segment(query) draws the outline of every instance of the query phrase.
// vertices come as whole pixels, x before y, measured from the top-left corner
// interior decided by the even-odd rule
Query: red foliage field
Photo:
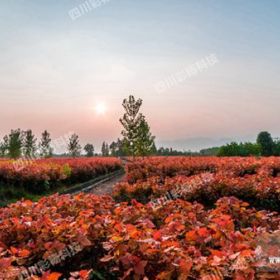
[[[176,157],[151,157],[142,159],[138,159],[133,162],[130,162],[126,167],[126,172],[127,180],[130,184],[135,182],[144,181],[149,178],[155,176],[160,176],[161,178],[170,177],[177,175],[184,175],[189,176],[198,174],[203,172],[220,173],[231,176],[237,176],[242,177],[246,175],[259,174],[274,177],[280,176],[280,158],[278,157],[261,158],[249,157],[229,157],[225,158],[211,157]]]
[[[118,202],[109,196],[96,196],[91,194],[65,195],[53,195],[42,199],[38,202],[20,201],[0,210],[0,279],[16,279],[27,269],[45,261],[42,275],[34,276],[29,279],[43,279],[47,280],[64,279],[121,279],[152,280],[193,279],[210,280],[234,279],[238,280],[269,279],[279,279],[279,265],[268,264],[268,257],[279,257],[280,214],[269,210],[269,200],[279,204],[278,168],[280,161],[275,158],[262,159],[172,158],[152,158],[137,161],[127,166],[127,177],[129,181],[116,185],[115,194]],[[166,192],[178,187],[182,190],[191,185],[193,192],[182,192],[181,198],[167,201],[159,207],[154,207],[148,200],[163,196]],[[62,258],[54,265],[46,265],[52,255],[58,255],[72,244],[79,244],[81,250],[70,257]],[[253,201],[262,200],[262,194],[268,200],[263,206]],[[265,189],[270,189],[271,197],[267,198]],[[247,203],[251,198],[257,209]],[[253,194],[246,186],[252,184]],[[142,203],[136,201],[137,193]]]
[[[116,170],[121,169],[122,165],[120,160],[116,158],[108,158],[95,157],[91,158],[62,158],[40,159],[26,161],[6,160],[0,160],[0,184],[3,186],[10,186],[23,187],[28,190],[35,193],[41,193],[45,187],[52,188],[56,186],[60,183],[73,184],[87,181],[101,175],[103,175]]]
[[[166,158],[155,157],[148,159],[138,160],[127,165],[126,170],[127,181],[119,184],[115,188],[114,195],[117,200],[127,200],[136,199],[142,202],[147,202],[154,198],[161,196],[166,192],[174,189],[175,187],[183,189],[188,187],[194,184],[190,191],[184,193],[184,199],[192,201],[198,201],[206,205],[212,204],[218,199],[224,196],[234,196],[247,201],[255,206],[280,211],[280,158],[209,158],[170,157]]]

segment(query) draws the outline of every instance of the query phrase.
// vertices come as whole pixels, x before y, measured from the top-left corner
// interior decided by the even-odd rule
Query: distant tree
[[[102,156],[105,156],[106,152],[106,144],[107,143],[103,142],[101,148],[101,152]]]
[[[68,149],[69,153],[69,155],[73,157],[77,157],[80,156],[81,151],[81,147],[79,143],[79,136],[76,134],[72,134],[69,139]]]
[[[143,116],[139,111],[142,104],[142,100],[141,99],[135,100],[134,96],[130,95],[127,100],[125,98],[122,104],[125,110],[125,114],[123,116],[120,120],[121,124],[123,125],[123,129],[121,133],[123,136],[123,142],[124,148],[127,154],[130,155],[134,156],[136,151],[136,146],[138,129],[140,125],[143,118]]]
[[[170,148],[160,147],[157,151],[157,155],[166,156],[173,156],[186,155],[190,155],[188,154],[192,152],[188,152],[178,151],[172,148]]]
[[[117,141],[113,141],[109,146],[109,154],[112,156],[120,157],[121,156],[127,156],[128,154],[124,144],[124,140],[122,140],[118,138]],[[105,149],[106,151],[106,148]]]
[[[135,149],[135,155],[138,156],[145,156],[150,155],[155,152],[156,148],[155,147],[155,143],[154,141],[155,137],[151,135],[150,128],[144,117],[141,120],[141,121],[137,130],[136,136]]]
[[[46,129],[42,134],[41,139],[39,144],[40,154],[41,157],[47,158],[52,156],[53,150],[51,147],[51,139],[50,134]]]
[[[157,154],[160,155],[165,155],[167,151],[166,152],[166,148],[162,147],[161,147],[157,150]]]
[[[21,155],[21,151],[23,143],[22,134],[21,130],[19,129],[15,129],[17,130],[11,130],[11,131],[8,138],[8,154],[10,158],[19,158]]]
[[[125,150],[124,141],[118,138],[117,141],[117,156],[126,156],[127,154]]]
[[[118,138],[116,142],[114,140],[109,146],[110,154],[113,156],[118,156],[116,157],[124,156],[128,155],[125,148],[124,142],[125,141]]]
[[[103,142],[102,145],[101,150],[102,156],[109,156],[109,145],[105,142]]]
[[[109,146],[111,156],[112,155],[113,156],[117,156],[118,149],[118,145],[117,142],[113,141]]]
[[[24,132],[23,133],[23,139],[24,137],[23,144],[23,153],[25,157],[30,158],[35,156],[36,150],[37,149],[36,144],[37,139],[36,138],[32,131],[33,130],[28,130]]]
[[[209,148],[200,150],[200,155],[207,156],[217,156],[219,152],[220,148],[221,147],[211,147],[213,148]]]
[[[273,155],[273,153],[274,143],[270,133],[263,131],[264,132],[260,132],[257,138],[257,144],[259,144],[260,148],[261,155],[264,156],[269,156]]]
[[[86,153],[87,158],[88,157],[90,157],[94,156],[94,147],[93,145],[88,143],[88,144],[85,145],[84,149]]]
[[[157,150],[154,140],[151,147],[151,153],[149,154],[156,155],[157,154]]]
[[[6,134],[3,138],[3,140],[0,144],[0,157],[6,157],[8,153],[9,143],[9,139],[7,135]]]
[[[253,143],[247,142],[243,144],[243,148],[245,152],[245,155],[243,156],[259,156],[261,154],[260,145],[256,143]]]
[[[273,155],[276,156],[280,156],[280,139],[275,139],[274,144],[273,151]]]
[[[218,156],[237,156],[239,154],[239,150],[238,143],[234,142],[230,142],[232,143],[221,146],[219,152],[218,151]]]
[[[243,143],[232,142],[232,143],[221,146],[218,152],[218,156],[239,156],[243,157],[248,156],[256,156],[260,155],[260,147],[258,144],[249,142]]]

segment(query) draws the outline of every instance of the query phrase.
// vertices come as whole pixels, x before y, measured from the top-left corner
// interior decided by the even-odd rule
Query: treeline
[[[233,142],[222,146],[213,150],[216,154],[218,156],[239,156],[243,157],[248,156],[280,156],[280,140],[278,139],[273,140],[272,136],[269,132],[263,131],[258,134],[257,138],[256,143],[247,142],[245,143],[240,142],[242,143]]]
[[[38,140],[31,129],[25,131],[20,129],[12,129],[8,135],[5,135],[0,143],[0,157],[11,158],[35,158],[39,157],[43,158],[47,158],[55,156],[63,156],[78,157],[83,154],[88,157],[100,155],[95,152],[94,144],[88,143],[82,148],[78,135],[74,133],[68,137],[64,136],[52,140],[49,132],[46,130],[41,134],[41,138]],[[124,141],[119,139],[115,142],[114,140],[111,144],[104,142],[102,143],[101,154],[103,156],[124,156],[128,155],[125,148]],[[59,155],[55,155],[54,152],[55,148],[61,148],[65,148],[65,152]]]
[[[186,151],[178,151],[174,149],[170,148],[159,148],[156,153],[157,155],[168,156],[218,156],[222,157],[233,156],[238,156],[242,157],[251,156],[280,156],[280,139],[273,139],[269,132],[263,131],[258,134],[257,138],[255,143],[247,142],[244,143],[232,142],[222,146],[203,149],[198,152]]]
[[[28,158],[35,157],[38,153],[43,157],[47,157],[52,155],[52,149],[50,145],[51,140],[50,135],[46,130],[42,134],[42,138],[38,144],[36,138],[32,131],[33,130],[28,130],[24,131],[20,129],[12,129],[10,133],[4,136],[0,144],[0,156],[3,157],[18,158],[23,156]]]
[[[257,143],[252,143],[248,142],[244,143],[231,142],[231,143],[221,146],[218,151],[217,155],[220,156],[239,156],[243,157],[250,156],[261,156],[260,147]]]
[[[79,136],[75,133],[71,135],[68,139],[62,137],[54,140],[54,142],[52,145],[52,140],[49,133],[46,129],[41,135],[39,141],[33,133],[31,129],[25,131],[20,129],[11,130],[11,132],[7,135],[5,135],[0,143],[0,157],[18,158],[22,157],[27,158],[34,158],[39,157],[46,158],[54,156],[54,146],[61,146],[65,145],[67,151],[67,155],[74,157],[81,156],[82,148],[79,142]],[[83,148],[87,156],[94,156],[94,146],[88,142]]]
[[[193,152],[189,150],[190,151],[179,151],[175,149],[171,148],[167,148],[161,147],[160,148],[156,150],[155,154],[159,156],[195,156],[199,155],[199,152]]]
[[[82,155],[89,157],[101,155],[104,156],[112,156],[117,157],[130,155],[125,144],[124,140],[118,139],[110,144],[104,141],[101,148],[101,154],[95,153],[94,144],[88,143],[82,148],[78,134],[71,134],[68,138],[62,137],[52,140],[49,132],[46,130],[41,134],[41,138],[38,140],[31,129],[25,131],[20,129],[14,129],[7,135],[5,135],[0,143],[0,157],[11,158],[32,158],[39,157],[46,158],[56,156],[63,156],[78,157]],[[66,147],[66,152],[59,154],[54,154],[55,147],[61,148],[62,147]],[[153,142],[152,149],[147,152],[154,155],[156,154],[156,149]]]

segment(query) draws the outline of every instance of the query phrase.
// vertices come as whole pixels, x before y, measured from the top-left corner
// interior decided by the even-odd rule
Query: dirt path
[[[96,187],[92,189],[92,190],[88,192],[91,193],[98,195],[102,195],[107,194],[111,195],[113,190],[113,186],[117,183],[123,180],[125,175],[124,174],[116,177],[115,177],[108,181],[100,184]]]
[[[98,195],[102,195],[106,194],[111,195],[113,190],[114,185],[124,180],[125,174],[124,174],[117,176],[106,182],[98,184],[98,185],[88,192],[89,193],[95,194]],[[124,168],[128,161],[127,159],[123,158],[121,158],[122,164]]]

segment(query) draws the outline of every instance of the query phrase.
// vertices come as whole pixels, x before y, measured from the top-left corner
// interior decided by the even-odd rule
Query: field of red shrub
[[[122,182],[115,186],[114,192],[114,196],[117,200],[128,201],[132,199],[136,199],[141,202],[145,203],[155,198],[159,197],[168,191],[174,190],[174,187],[189,190],[184,192],[183,199],[191,201],[198,201],[206,205],[215,203],[215,201],[224,196],[233,196],[247,201],[257,207],[280,211],[280,158],[210,158],[170,157],[166,158],[154,157],[154,158],[138,160],[133,163],[128,164],[126,168],[126,182]],[[195,185],[189,191],[191,185]]]
[[[47,187],[51,189],[61,183],[69,184],[69,185],[86,181],[107,173],[121,169],[121,161],[116,158],[102,158],[95,157],[93,158],[61,158],[41,159],[25,161],[23,160],[4,160],[0,161],[0,185],[6,187],[11,186],[22,187],[34,193],[41,193]]]
[[[220,173],[231,176],[237,176],[242,177],[246,175],[259,174],[274,177],[280,176],[280,158],[278,157],[261,158],[249,157],[229,157],[225,158],[211,157],[174,157],[151,157],[142,159],[138,159],[133,162],[130,162],[126,167],[126,172],[127,180],[130,184],[135,182],[144,181],[149,178],[154,176],[158,176],[162,178],[168,177],[172,177],[176,175],[184,175],[189,176],[198,174],[203,172]]]
[[[82,250],[71,258],[62,259],[57,265],[48,267],[48,272],[43,273],[42,278],[33,276],[33,279],[57,279],[61,276],[71,278],[70,272],[79,271],[75,275],[82,271],[80,275],[92,275],[93,279],[240,279],[269,279],[260,277],[276,277],[276,273],[258,270],[259,262],[256,257],[257,240],[266,233],[279,231],[280,218],[278,214],[249,208],[248,204],[232,197],[225,197],[217,201],[214,208],[207,210],[200,204],[177,200],[171,202],[161,209],[154,209],[149,205],[144,205],[132,200],[131,204],[123,203],[116,205],[109,196],[100,196],[80,194],[73,197],[67,195],[59,196],[55,195],[42,199],[37,203],[22,201],[0,210],[0,250],[1,254],[0,263],[0,279],[15,279],[27,268],[33,266],[43,260],[47,260],[50,255],[57,254],[67,246],[76,243],[80,244]],[[76,278],[72,275],[72,279],[89,279],[89,276]]]
[[[141,159],[127,165],[127,182],[119,183],[115,188],[114,195],[118,201],[109,196],[96,196],[92,194],[64,195],[54,195],[44,198],[37,202],[21,201],[0,209],[0,279],[28,279],[23,277],[40,268],[42,273],[35,273],[30,279],[54,280],[71,279],[95,279],[178,280],[215,280],[230,279],[243,280],[266,279],[279,279],[280,264],[269,263],[269,259],[279,257],[280,239],[280,213],[272,210],[279,210],[279,192],[278,169],[280,161],[276,158],[259,159],[249,158],[230,158],[226,159],[210,158],[184,158],[161,158]],[[174,199],[164,200],[157,207],[150,201],[164,196],[168,192],[172,194]],[[81,248],[66,258],[61,252],[72,251],[74,246]],[[175,191],[180,192],[180,199],[175,199]],[[267,201],[262,205],[261,200]]]

